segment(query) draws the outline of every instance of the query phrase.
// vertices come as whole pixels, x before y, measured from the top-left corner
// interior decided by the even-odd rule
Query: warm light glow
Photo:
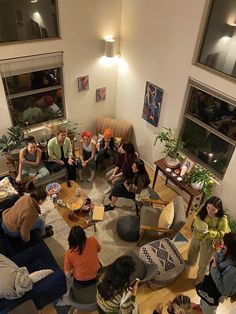
[[[119,72],[124,74],[125,73],[126,73],[128,69],[128,65],[124,58],[120,57],[118,63],[119,61]]]
[[[109,41],[114,41],[114,36],[112,35],[106,35],[104,38],[104,40]]]
[[[234,15],[230,15],[232,16],[228,16],[230,17],[228,18],[226,23],[231,26],[236,26],[236,19]]]
[[[33,3],[37,3],[39,1],[37,0],[32,0],[29,2]]]
[[[116,56],[112,58],[104,56],[100,58],[100,61],[101,65],[108,67],[112,66],[117,64],[119,58]]]

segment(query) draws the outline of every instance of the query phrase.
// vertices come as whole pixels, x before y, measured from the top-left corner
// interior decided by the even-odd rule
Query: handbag
[[[131,298],[131,291],[129,290],[127,291],[125,291],[121,299],[120,305],[120,309],[119,313],[122,313],[122,309],[121,309],[123,304],[129,299],[127,298]],[[139,311],[138,306],[136,302],[132,302],[133,304],[133,308],[130,313],[131,314],[139,314]]]
[[[211,274],[207,275],[205,275],[203,282],[200,283],[195,286],[196,291],[199,296],[209,305],[214,306],[218,306],[219,304],[219,298],[221,297],[221,293],[218,290],[213,279],[212,278]]]

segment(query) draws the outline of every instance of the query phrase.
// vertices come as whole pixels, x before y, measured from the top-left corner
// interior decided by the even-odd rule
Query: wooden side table
[[[167,167],[164,162],[164,158],[154,162],[155,166],[156,166],[153,183],[152,188],[154,189],[159,170],[160,171],[164,174],[166,178],[165,182],[166,186],[169,180],[173,183],[179,188],[187,193],[190,197],[186,213],[186,217],[188,214],[194,204],[196,210],[199,206],[201,202],[203,195],[203,191],[201,190],[196,190],[192,188],[189,184],[183,181],[179,181],[177,180],[177,176],[172,176],[173,172],[167,172],[166,169]]]

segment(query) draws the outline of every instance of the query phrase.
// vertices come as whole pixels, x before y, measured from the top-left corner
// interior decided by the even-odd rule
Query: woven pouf
[[[182,257],[177,248],[169,238],[162,238],[164,239],[157,240],[150,243],[141,247],[139,253],[140,258],[149,263],[153,263],[157,265],[158,270],[156,274],[149,282],[150,287],[154,289],[165,286],[179,276],[184,269],[184,262]]]
[[[117,223],[117,232],[121,239],[128,242],[134,242],[138,241],[139,237],[139,228],[140,220],[138,216],[134,216],[130,215],[129,216],[125,216],[120,218]]]

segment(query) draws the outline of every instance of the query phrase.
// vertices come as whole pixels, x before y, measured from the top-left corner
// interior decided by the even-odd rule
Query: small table
[[[173,172],[168,172],[167,173],[166,168],[168,168],[164,162],[164,158],[153,162],[156,166],[153,183],[152,188],[154,189],[159,170],[166,176],[165,184],[167,184],[169,180],[182,190],[184,190],[190,197],[186,213],[186,217],[187,216],[193,204],[196,204],[195,208],[198,208],[200,204],[202,199],[203,193],[201,190],[197,190],[193,189],[190,185],[183,181],[179,181],[177,180],[177,176],[175,177],[171,176]]]
[[[57,203],[54,203],[55,208],[56,208],[64,220],[71,228],[78,225],[82,227],[84,229],[93,225],[94,226],[94,230],[96,233],[96,226],[94,221],[89,221],[86,219],[86,215],[84,213],[80,213],[76,214],[74,219],[73,220],[68,217],[68,214],[72,211],[66,207],[59,206]],[[58,198],[62,199],[62,201],[66,204],[67,200],[72,199],[70,198],[75,197],[76,191],[76,189],[81,187],[74,181],[70,181],[71,183],[71,187],[68,187],[66,182],[61,183],[61,189],[59,193],[58,194]],[[84,200],[88,197],[83,190],[82,188],[81,190],[81,196]]]

